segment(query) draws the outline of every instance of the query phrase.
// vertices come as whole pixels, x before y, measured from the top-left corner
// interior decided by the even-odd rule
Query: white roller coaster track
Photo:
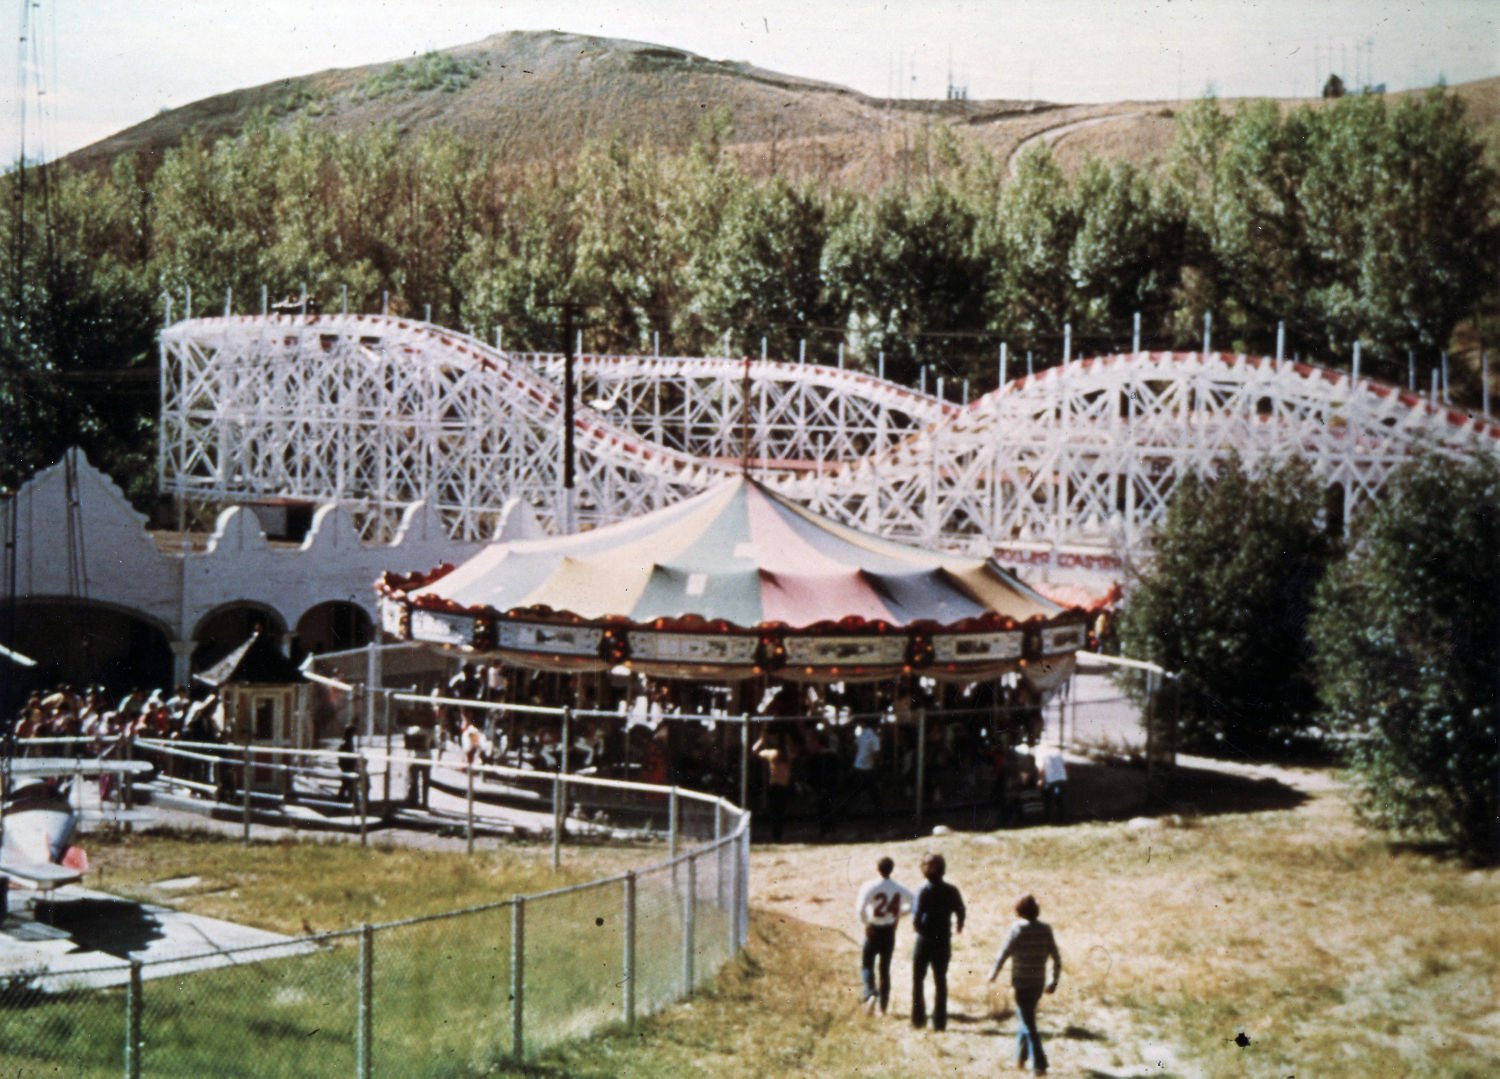
[[[1491,421],[1376,382],[1298,363],[1223,353],[1135,353],[1072,362],[1010,383],[962,408],[856,372],[813,365],[723,359],[591,356],[579,358],[574,520],[582,527],[656,508],[739,470],[742,453],[765,481],[824,512],[870,530],[938,546],[983,550],[1015,544],[1069,545],[1129,552],[1145,543],[1181,474],[1211,471],[1232,452],[1249,462],[1298,456],[1341,494],[1348,514],[1375,498],[1394,468],[1419,450],[1461,455],[1500,445],[1500,429]],[[405,506],[421,498],[434,502],[457,539],[492,535],[506,500],[520,497],[551,530],[569,520],[562,487],[562,357],[505,353],[439,327],[377,315],[247,317],[185,321],[163,330],[159,474],[164,492],[215,501],[277,496],[344,503],[370,538],[389,536]]]
[[[575,365],[579,400],[599,410],[609,421],[655,443],[699,457],[739,464],[742,454],[742,435],[747,437],[751,457],[761,472],[815,470],[830,461],[854,461],[886,450],[925,427],[958,416],[959,407],[861,372],[836,367],[744,359],[607,355],[581,357]],[[563,356],[551,354],[525,356],[559,386],[564,382]],[[748,413],[743,406],[747,384],[751,397]]]

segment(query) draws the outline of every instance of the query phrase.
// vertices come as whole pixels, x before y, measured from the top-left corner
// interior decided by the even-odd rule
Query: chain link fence
[[[0,976],[0,1076],[256,1076],[472,1074],[612,1025],[625,1025],[679,1000],[716,974],[747,940],[749,815],[726,801],[691,792],[577,777],[557,777],[560,809],[575,788],[591,786],[658,804],[672,853],[666,860],[622,875],[444,914],[289,940],[272,946],[60,972],[42,965]],[[34,922],[40,944],[56,937]]]

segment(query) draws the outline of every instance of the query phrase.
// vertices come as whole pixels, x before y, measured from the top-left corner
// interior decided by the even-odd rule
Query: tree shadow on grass
[[[1166,798],[1157,812],[1204,816],[1225,813],[1280,811],[1298,808],[1308,801],[1307,794],[1273,778],[1237,776],[1209,769],[1180,767],[1174,768],[1168,782]]]
[[[1152,802],[1147,799],[1146,770],[1140,763],[1124,762],[1069,763],[1065,818],[1060,825],[1174,815],[1191,818],[1228,813],[1266,812],[1295,809],[1309,800],[1306,794],[1276,779],[1230,774],[1210,769],[1178,766],[1157,782],[1164,794]],[[1009,827],[1019,830],[1042,829],[1058,826],[1039,822],[1019,824],[1008,822],[991,803],[930,810],[925,819],[928,828],[937,823],[959,832],[988,832]]]

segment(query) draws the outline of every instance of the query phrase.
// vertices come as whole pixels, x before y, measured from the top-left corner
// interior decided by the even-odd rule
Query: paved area
[[[10,911],[0,923],[0,979],[26,975],[34,988],[50,992],[118,986],[128,982],[130,961],[142,962],[142,978],[156,978],[313,952],[316,945],[270,932],[152,904],[144,904],[74,885],[61,888],[45,900],[16,889],[10,893]]]

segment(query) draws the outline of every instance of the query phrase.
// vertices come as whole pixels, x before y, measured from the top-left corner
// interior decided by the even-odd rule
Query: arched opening
[[[278,640],[285,636],[286,626],[281,617],[272,609],[249,601],[242,601],[218,608],[200,620],[193,636],[195,644],[191,659],[191,669],[196,672],[205,669],[245,642],[258,627]]]
[[[301,616],[297,623],[291,655],[297,661],[309,654],[321,654],[361,647],[369,643],[374,637],[374,629],[371,617],[363,607],[348,601],[336,600],[322,603],[311,608]]]
[[[14,639],[3,641],[7,646],[36,661],[34,668],[8,664],[3,676],[5,709],[17,708],[32,689],[50,689],[63,682],[75,686],[103,685],[113,693],[136,688],[170,688],[173,668],[169,634],[164,629],[132,611],[76,599],[22,599],[17,601]]]

